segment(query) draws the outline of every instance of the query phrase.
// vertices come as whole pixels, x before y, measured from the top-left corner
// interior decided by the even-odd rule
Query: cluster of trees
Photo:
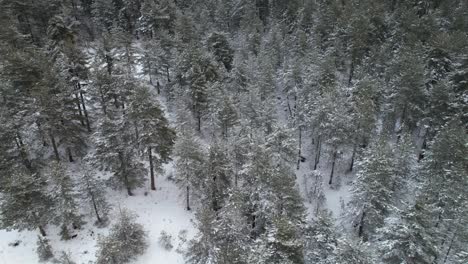
[[[108,183],[133,195],[135,188],[143,186],[149,173],[149,188],[156,190],[155,173],[161,172],[161,165],[174,157],[176,183],[184,193],[187,210],[196,209],[198,235],[190,244],[186,259],[190,263],[464,263],[467,259],[468,188],[467,129],[468,25],[467,2],[460,0],[387,1],[381,0],[324,1],[150,0],[108,0],[34,1],[2,0],[1,33],[0,117],[3,128],[0,133],[2,212],[1,225],[7,228],[44,230],[47,223],[60,224],[62,237],[67,239],[71,228],[79,228],[84,223],[79,211],[86,203],[100,224],[105,221],[109,206],[104,193],[96,188],[102,184],[94,170],[106,170],[112,173]],[[325,188],[339,189],[343,177],[356,173],[340,232],[325,207]],[[102,240],[100,263],[131,261],[132,257],[105,250],[115,239]],[[296,182],[296,170],[307,170],[305,182],[312,183],[305,192],[314,209],[307,212]],[[90,168],[77,180],[68,176],[68,163],[85,162]],[[172,129],[157,99],[157,94],[164,98],[175,120]],[[55,215],[45,214],[50,207],[58,208]],[[121,222],[133,226],[130,216]],[[139,254],[144,246],[143,242],[134,253]],[[86,196],[76,196],[78,190]]]

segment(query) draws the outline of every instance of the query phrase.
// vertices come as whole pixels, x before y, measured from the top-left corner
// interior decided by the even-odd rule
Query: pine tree
[[[38,234],[37,247],[36,252],[37,252],[39,259],[39,261],[44,262],[50,259],[54,256],[48,239],[39,235]]]
[[[97,259],[96,264],[112,264],[129,263],[134,260],[140,255],[143,254],[148,246],[147,242],[146,233],[144,230],[142,225],[136,222],[136,216],[132,213],[124,209],[120,213],[116,223],[111,228],[108,236],[99,238],[98,243],[98,250],[96,254]]]
[[[317,217],[305,231],[306,240],[305,247],[305,263],[321,263],[319,264],[333,263],[335,257],[338,244],[338,236],[336,233],[333,219],[327,211],[319,213]]]
[[[408,208],[402,212],[401,218],[391,217],[386,220],[386,225],[379,230],[378,241],[378,247],[381,259],[385,263],[392,264],[409,263],[432,263],[437,253],[434,229],[430,220],[431,218],[429,208],[419,198],[415,205]]]
[[[195,239],[190,242],[187,258],[189,263],[233,263],[240,264],[247,263],[248,245],[250,241],[248,224],[243,214],[245,198],[240,192],[233,192],[226,203],[226,205],[217,212],[213,211],[211,207],[203,206],[197,214],[197,225],[199,233]]]
[[[135,138],[132,132],[133,130],[132,126],[125,116],[117,115],[111,119],[112,118],[105,118],[99,128],[97,133],[96,150],[96,160],[102,163],[101,167],[113,173],[112,182],[116,187],[122,187],[126,189],[129,196],[133,195],[132,191],[133,189],[142,185],[144,181],[143,176],[146,172],[146,171],[142,163],[137,159],[138,155],[134,144]]]
[[[61,239],[67,240],[71,238],[69,228],[71,225],[75,229],[80,228],[83,223],[83,218],[79,211],[78,202],[78,195],[74,189],[74,183],[64,168],[59,163],[53,162],[50,167],[50,178],[53,182],[52,196],[55,202],[55,209],[57,213],[56,223],[60,224],[61,228]]]
[[[231,49],[229,44],[226,38],[223,34],[215,33],[211,33],[211,34],[207,40],[208,50],[209,50],[214,54],[215,58],[218,62],[223,64],[227,71],[230,71],[232,68],[233,55],[234,51]]]
[[[46,192],[46,181],[38,174],[33,175],[20,171],[14,172],[2,182],[5,186],[2,186],[1,219],[2,228],[10,229],[27,230],[39,229],[42,236],[46,235],[44,228],[51,221],[54,216],[50,211],[54,204],[52,197]]]
[[[146,87],[138,87],[131,98],[127,114],[134,123],[137,141],[138,146],[142,149],[146,149],[149,159],[151,176],[150,177],[152,190],[156,190],[154,170],[160,171],[162,164],[168,162],[175,140],[175,131],[169,127],[168,122],[158,104],[151,100],[151,94]]]
[[[353,184],[351,201],[349,202],[350,210],[350,217],[352,217],[353,225],[357,230],[357,234],[365,240],[369,239],[375,232],[376,229],[383,226],[385,217],[393,210],[392,198],[393,193],[392,186],[395,176],[395,171],[391,149],[385,142],[381,140],[370,147],[360,164],[360,168],[358,171],[356,180]]]
[[[70,253],[65,253],[67,252],[62,251],[60,258],[59,258],[57,263],[62,264],[76,264],[76,262],[72,261],[71,256],[70,258]]]
[[[193,191],[197,195],[201,194],[197,192],[203,190],[201,182],[203,171],[203,167],[205,160],[205,155],[200,142],[190,130],[184,130],[179,133],[180,135],[176,141],[174,154],[177,158],[175,162],[176,170],[176,179],[179,187],[186,192],[186,206],[187,210],[191,210],[190,201],[190,197],[193,196]]]
[[[80,193],[82,194],[82,198],[86,201],[92,212],[95,214],[98,225],[102,225],[106,223],[108,219],[108,214],[111,208],[111,206],[106,198],[106,193],[101,186],[105,186],[105,181],[99,178],[98,179],[91,169],[85,168],[82,174],[80,181]]]

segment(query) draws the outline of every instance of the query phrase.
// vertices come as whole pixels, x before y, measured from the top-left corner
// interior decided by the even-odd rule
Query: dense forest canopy
[[[169,181],[179,188],[183,201],[176,205],[194,214],[197,233],[181,250],[185,262],[197,264],[333,264],[468,264],[468,2],[464,0],[254,0],[0,0],[0,228],[10,230],[38,230],[37,249],[39,260],[73,264],[71,253],[54,254],[48,230],[56,230],[63,241],[75,238],[93,225],[110,231],[96,239],[96,263],[132,263],[154,242],[147,236],[147,226],[138,223],[139,210],[118,208],[109,193],[118,190],[121,197],[144,195],[137,191],[158,192],[158,181]],[[339,204],[327,200],[331,192],[341,194]],[[170,235],[163,233],[160,242],[170,249]],[[166,167],[174,168],[166,179],[159,178]]]

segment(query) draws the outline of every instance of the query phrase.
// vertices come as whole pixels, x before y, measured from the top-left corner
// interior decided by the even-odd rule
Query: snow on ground
[[[108,197],[114,207],[110,217],[112,224],[115,220],[120,208],[126,208],[138,214],[137,222],[141,223],[148,233],[149,248],[143,256],[139,256],[134,264],[145,264],[162,263],[175,264],[184,263],[183,257],[178,248],[182,249],[186,245],[179,238],[180,233],[186,231],[187,241],[194,236],[196,231],[193,224],[193,214],[184,209],[183,200],[179,191],[172,181],[168,180],[165,176],[156,177],[157,191],[150,191],[144,188],[136,190],[134,196],[128,197],[125,191],[111,191]],[[88,223],[78,232],[78,236],[68,241],[62,241],[59,237],[59,228],[50,225],[46,230],[56,257],[58,257],[61,251],[70,252],[73,260],[78,264],[91,264],[95,259],[96,245],[98,234],[106,235],[109,227],[100,229],[93,226],[94,220],[92,215],[86,217]],[[0,264],[32,264],[39,263],[35,250],[38,231],[25,231],[21,232],[0,230]],[[160,234],[163,230],[172,236],[174,248],[168,252],[158,244]],[[173,172],[171,166],[166,166],[167,175]],[[21,241],[19,245],[15,247],[8,244]]]

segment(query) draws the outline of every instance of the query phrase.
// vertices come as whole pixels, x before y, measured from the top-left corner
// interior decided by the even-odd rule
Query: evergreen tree
[[[43,262],[47,261],[53,257],[54,256],[50,245],[48,239],[39,235],[38,234],[37,247],[36,252],[37,252],[39,259],[39,261]]]
[[[338,244],[338,237],[335,231],[334,226],[334,222],[332,218],[327,211],[318,214],[317,218],[312,222],[310,227],[307,228],[305,234],[306,238],[305,249],[305,263],[321,263],[319,264],[334,263],[336,256],[336,252]]]
[[[186,206],[187,210],[191,210],[190,201],[190,197],[193,196],[193,191],[197,195],[201,195],[202,187],[201,182],[203,171],[203,167],[205,160],[205,155],[200,142],[190,130],[181,131],[177,141],[176,141],[174,154],[177,158],[175,162],[176,170],[176,178],[180,188],[186,192]]]
[[[71,225],[75,229],[80,228],[83,223],[82,215],[80,214],[78,204],[78,195],[74,189],[74,183],[66,171],[60,163],[53,162],[50,167],[50,178],[54,183],[52,191],[52,195],[55,202],[55,209],[57,213],[56,223],[60,224],[61,228],[60,234],[62,239],[67,240],[71,238],[69,228]]]
[[[111,206],[106,198],[106,193],[101,186],[105,186],[105,181],[99,178],[96,178],[96,176],[90,168],[85,168],[81,176],[80,183],[80,193],[82,193],[82,197],[90,207],[91,211],[96,215],[97,224],[101,225],[106,223]]]
[[[112,264],[129,263],[134,260],[140,255],[143,254],[148,246],[147,242],[146,233],[144,230],[142,225],[136,222],[136,216],[132,213],[124,209],[120,213],[116,223],[111,228],[108,236],[99,238],[98,243],[98,250],[96,254],[97,259],[96,264],[102,264],[107,263]]]
[[[154,170],[160,171],[162,163],[168,162],[175,140],[175,131],[170,128],[168,122],[158,104],[151,100],[151,94],[146,87],[138,87],[134,92],[129,105],[128,116],[134,123],[137,141],[138,146],[142,149],[146,149],[149,159],[151,176],[150,177],[152,190],[156,190]],[[152,155],[154,151],[155,156]]]
[[[33,175],[20,171],[15,171],[3,181],[2,191],[1,214],[1,223],[3,228],[9,229],[28,230],[39,229],[42,236],[46,235],[44,228],[52,219],[55,215],[50,213],[50,208],[54,206],[52,197],[48,194],[45,187],[46,181],[38,174]]]
[[[386,226],[379,230],[379,238],[378,247],[383,263],[432,263],[437,253],[437,250],[434,230],[430,220],[430,212],[422,200],[418,200],[415,205],[408,208],[403,212],[401,218],[392,217],[386,220]]]
[[[142,185],[144,180],[143,177],[146,171],[142,163],[137,159],[138,155],[134,144],[135,138],[132,132],[133,130],[131,123],[123,116],[117,115],[111,119],[112,118],[105,118],[99,128],[97,133],[96,150],[96,157],[97,161],[101,162],[101,167],[113,173],[112,182],[116,187],[123,187],[126,189],[129,196],[133,195],[132,191],[133,189]]]
[[[358,236],[366,240],[375,233],[376,229],[383,226],[385,217],[393,210],[392,198],[393,193],[392,186],[395,176],[395,171],[391,149],[385,142],[381,140],[370,147],[360,164],[360,168],[358,171],[356,180],[353,184],[351,201],[349,202],[350,210],[350,217],[352,217],[353,225],[357,230]]]

